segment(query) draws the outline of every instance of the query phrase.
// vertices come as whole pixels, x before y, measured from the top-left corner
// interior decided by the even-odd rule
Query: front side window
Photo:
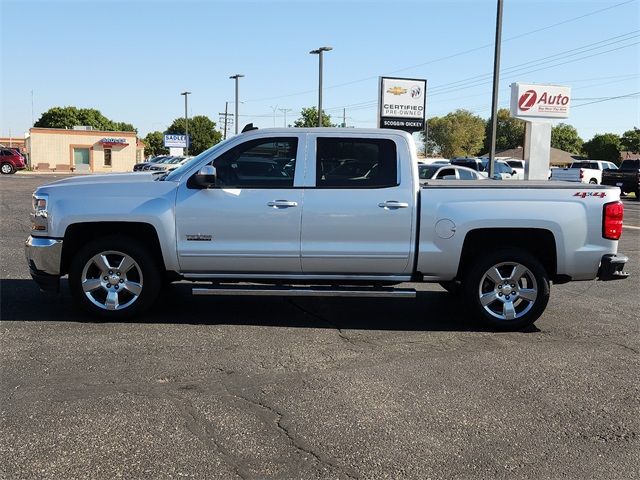
[[[387,139],[328,138],[317,138],[316,176],[316,188],[381,188],[397,186],[398,184],[396,147],[394,141]]]
[[[445,177],[456,176],[455,169],[451,168],[446,168],[439,171],[436,178],[439,179],[445,179]]]
[[[112,150],[110,149],[105,149],[104,152],[104,166],[107,167],[111,167],[112,165]]]
[[[216,168],[216,185],[222,188],[293,188],[298,138],[274,138],[250,141],[237,146],[216,159],[213,164]]]

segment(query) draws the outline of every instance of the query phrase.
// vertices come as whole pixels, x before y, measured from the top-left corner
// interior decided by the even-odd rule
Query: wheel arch
[[[549,230],[541,228],[481,228],[469,231],[465,237],[462,250],[456,278],[462,278],[467,270],[472,264],[474,258],[488,251],[511,248],[519,248],[528,252],[540,261],[550,278],[558,283],[564,280],[557,275],[557,251],[555,235]]]
[[[136,239],[149,248],[151,254],[160,269],[165,271],[165,265],[157,231],[153,225],[141,222],[83,222],[69,225],[66,229],[63,241],[63,245],[61,263],[61,275],[67,274],[74,254],[86,243],[101,237],[116,235]]]

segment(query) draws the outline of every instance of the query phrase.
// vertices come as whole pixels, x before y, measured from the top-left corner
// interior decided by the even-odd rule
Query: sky
[[[288,125],[300,116],[301,108],[318,105],[318,56],[308,52],[324,45],[334,49],[324,54],[323,109],[339,124],[345,114],[347,126],[376,127],[379,76],[388,76],[427,79],[427,117],[440,116],[462,108],[488,119],[490,112],[497,0],[277,1],[113,1],[0,0],[0,53],[1,83],[0,136],[22,136],[45,110],[55,106],[97,108],[108,118],[133,124],[142,137],[154,130],[162,131],[177,117],[184,116],[184,91],[189,90],[189,115],[207,115],[219,125],[226,101],[234,112],[234,81],[228,77],[240,72],[239,95],[240,127],[252,122],[262,128],[285,125],[284,109]],[[573,88],[571,117],[563,121],[576,127],[585,141],[597,133],[620,133],[640,126],[640,0],[587,1],[583,0],[504,0],[499,107],[509,107],[511,82],[562,84]]]

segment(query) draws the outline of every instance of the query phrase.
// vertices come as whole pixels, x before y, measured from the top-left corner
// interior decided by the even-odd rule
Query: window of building
[[[104,149],[104,166],[107,167],[111,167],[112,165],[112,150],[110,149]]]
[[[250,141],[239,145],[215,160],[213,165],[216,167],[217,185],[224,188],[293,188],[298,138],[273,138]]]
[[[380,188],[398,186],[397,169],[397,157],[395,144],[392,140],[382,139],[327,138],[317,138],[316,186],[320,188]]]

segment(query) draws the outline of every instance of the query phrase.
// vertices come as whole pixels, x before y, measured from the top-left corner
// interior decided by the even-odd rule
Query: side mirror
[[[517,171],[516,170],[512,170],[511,175],[517,175]]]
[[[198,173],[194,177],[195,185],[201,188],[214,188],[216,185],[216,167],[209,165],[205,165],[207,166],[202,167]]]

